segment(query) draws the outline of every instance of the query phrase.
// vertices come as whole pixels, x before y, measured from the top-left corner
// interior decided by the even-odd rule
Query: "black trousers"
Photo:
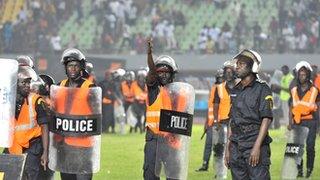
[[[230,142],[230,161],[229,163],[231,171],[232,179],[235,180],[270,180],[269,165],[270,167],[270,156],[271,154],[269,145],[265,145],[261,146],[260,151],[260,159],[258,165],[254,167],[250,166],[249,163],[248,151],[242,152],[237,144],[233,142]]]
[[[206,134],[206,138],[205,143],[203,155],[203,163],[206,163],[208,166],[212,152],[212,129],[210,126],[207,130]]]
[[[307,161],[306,163],[307,169],[312,171],[314,167],[315,151],[316,134],[317,128],[317,121],[315,120],[311,120],[307,121],[302,121],[300,125],[303,126],[307,127],[309,130],[306,142],[306,151]],[[303,168],[303,163],[301,163],[298,167],[298,168],[301,172]]]
[[[40,170],[41,162],[41,156],[43,152],[43,148],[42,144],[41,137],[38,137],[30,141],[30,146],[28,149],[24,149],[23,152],[23,153],[27,153],[27,154],[24,171],[23,174],[23,179],[30,180],[38,179],[37,178]]]

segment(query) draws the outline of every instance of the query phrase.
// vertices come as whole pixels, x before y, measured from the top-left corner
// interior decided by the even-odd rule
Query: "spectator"
[[[210,36],[207,36],[206,47],[206,54],[213,54],[214,52],[214,47],[215,43],[214,42]]]
[[[302,53],[306,53],[307,51],[308,44],[306,43],[308,43],[308,39],[307,35],[303,32],[300,32],[295,38],[297,46],[297,52]]]
[[[73,33],[71,36],[71,38],[69,42],[68,43],[68,48],[78,48],[78,40],[75,34]]]
[[[258,22],[256,21],[254,26],[253,27],[253,31],[254,47],[259,51],[261,51],[261,46],[262,40],[260,36],[262,32],[262,29]]]
[[[4,52],[8,53],[11,52],[12,52],[12,42],[13,30],[12,23],[9,21],[8,21],[4,23],[3,27],[3,31],[4,47]]]
[[[144,54],[145,52],[145,40],[142,34],[143,33],[138,33],[135,38],[135,43],[134,48],[135,46],[135,51],[139,54]]]
[[[175,38],[174,33],[175,28],[173,23],[169,22],[169,24],[167,24],[164,28],[165,33],[166,37],[167,47],[168,50],[175,49],[176,49],[176,42]]]
[[[201,32],[198,39],[198,48],[201,54],[205,54],[206,50],[206,46],[207,38],[206,34],[203,32]]]

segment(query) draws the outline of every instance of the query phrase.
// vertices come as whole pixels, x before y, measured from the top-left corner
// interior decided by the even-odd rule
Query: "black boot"
[[[208,170],[208,166],[207,162],[204,162],[202,166],[201,168],[200,166],[200,168],[196,170],[196,172],[207,171]]]
[[[312,170],[311,169],[307,169],[306,176],[306,178],[309,178],[311,176],[312,172]]]

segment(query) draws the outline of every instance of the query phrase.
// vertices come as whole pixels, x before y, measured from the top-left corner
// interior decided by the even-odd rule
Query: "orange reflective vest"
[[[175,111],[184,112],[187,104],[185,103],[187,102],[184,96],[179,96],[174,108],[174,104],[172,104],[170,96],[166,89],[162,87],[160,87],[160,91],[157,97],[157,98],[153,104],[149,106],[149,104],[147,101],[146,120],[146,125],[153,133],[158,134],[164,137],[168,140],[169,144],[172,148],[177,149],[181,147],[181,144],[180,139],[173,134],[165,132],[159,131],[160,114],[160,110],[163,109],[168,110],[172,110],[174,109]]]
[[[147,88],[146,84],[143,90],[140,86],[139,86],[137,81],[134,81],[132,84],[132,86],[135,98],[140,104],[145,104],[147,97]]]
[[[219,122],[229,119],[229,114],[231,107],[231,101],[230,96],[226,88],[226,82],[224,82],[220,84],[217,86],[218,97],[219,95],[220,100],[218,114],[218,118],[217,118]]]
[[[134,93],[133,86],[132,82],[130,86],[127,82],[128,81],[123,81],[121,84],[121,86],[122,92],[125,98],[126,103],[127,102],[132,102],[130,103],[134,102],[134,96],[135,98]]]
[[[61,90],[59,96],[58,94],[59,98],[57,104],[56,112],[61,114],[80,115],[91,115],[92,113],[90,106],[87,101],[79,103],[80,102],[73,101],[71,105],[68,109],[65,108],[67,101],[66,101],[68,96],[69,96],[66,91]],[[93,142],[93,138],[89,136],[85,136],[81,137],[64,137],[64,139],[65,143],[72,146],[81,147],[92,147]],[[88,80],[85,80],[79,89],[76,94],[73,94],[74,97],[79,97],[79,99],[87,99],[88,96],[89,86],[92,85],[92,82]],[[61,82],[60,86],[64,86],[65,87],[67,80],[66,78],[65,80],[61,81]],[[56,141],[63,140],[62,136],[57,135],[56,137]]]
[[[210,92],[208,103],[208,119],[207,124],[209,127],[213,125],[214,121],[214,111],[213,113],[214,105],[214,100],[216,88],[216,85],[213,85]]]
[[[42,101],[43,101],[39,95],[31,93],[28,97],[29,98],[25,99],[20,112],[17,120],[15,123],[15,128],[14,132],[13,145],[9,149],[10,154],[22,154],[24,148],[29,148],[30,145],[29,142],[32,139],[41,136],[41,127],[38,125],[36,117],[37,117],[37,113],[35,109],[36,103],[38,99],[38,103]]]
[[[319,90],[320,88],[320,74],[317,74],[315,79],[314,82],[315,88],[316,86]]]
[[[309,120],[313,119],[313,117],[312,113],[316,111],[317,110],[316,99],[318,94],[318,90],[316,87],[312,86],[306,93],[301,100],[298,95],[297,87],[295,87],[291,89],[292,105],[292,109],[293,119],[296,124],[302,123],[301,122],[301,120]]]

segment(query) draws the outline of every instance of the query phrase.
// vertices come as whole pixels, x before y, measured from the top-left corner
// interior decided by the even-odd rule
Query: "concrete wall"
[[[233,55],[201,55],[188,54],[184,55],[171,55],[176,61],[181,72],[213,72],[222,66],[225,61],[232,59]],[[104,75],[104,71],[109,68],[113,63],[118,64],[119,63],[127,69],[131,69],[135,70],[147,65],[146,60],[146,55],[103,55],[87,54],[87,59],[93,63],[97,76],[102,78]],[[302,60],[305,60],[313,64],[320,66],[320,54],[262,54],[262,70],[271,71],[282,66],[282,65],[287,64],[290,68],[294,67],[296,63]],[[51,55],[43,56],[47,61],[47,70],[43,71],[40,71],[40,73],[47,73],[51,75],[56,79],[60,79],[64,78],[65,74],[63,66],[60,64],[60,60],[61,54],[57,55]],[[18,55],[0,55],[0,57],[14,58]],[[37,69],[37,64],[39,57],[35,57],[36,61],[35,64]]]

